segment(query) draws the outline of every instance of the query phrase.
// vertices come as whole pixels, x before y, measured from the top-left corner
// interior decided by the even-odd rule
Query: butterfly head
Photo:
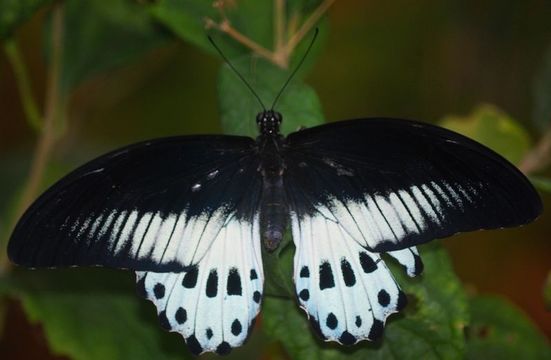
[[[278,112],[271,110],[265,110],[257,115],[256,120],[259,130],[262,135],[275,135],[279,134],[279,130],[282,119],[282,115]]]

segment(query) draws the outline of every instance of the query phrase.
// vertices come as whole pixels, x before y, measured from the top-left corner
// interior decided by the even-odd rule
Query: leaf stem
[[[51,156],[56,140],[56,131],[55,122],[60,113],[60,107],[63,103],[60,95],[59,82],[61,73],[63,29],[63,4],[59,2],[53,7],[52,22],[52,55],[48,73],[45,104],[45,110],[43,124],[35,149],[28,177],[24,185],[22,194],[17,205],[13,220],[9,225],[8,232],[15,226],[15,222],[25,210],[36,196],[40,188],[43,178],[46,166]],[[7,259],[5,251],[0,251],[0,274],[4,273],[9,267],[9,263]]]
[[[19,95],[23,108],[26,119],[30,126],[36,131],[40,131],[42,124],[41,116],[36,102],[32,92],[32,87],[29,78],[27,68],[22,58],[16,41],[13,37],[5,41],[4,48],[7,58],[13,70],[14,75],[19,93]]]
[[[285,34],[285,0],[274,0],[274,30],[275,42],[274,40],[275,48],[275,52],[280,51],[280,49],[284,47],[285,39],[284,40]]]

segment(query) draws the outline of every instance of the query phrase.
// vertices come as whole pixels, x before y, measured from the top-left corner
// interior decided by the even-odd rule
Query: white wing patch
[[[292,229],[296,251],[294,261],[294,278],[299,304],[307,313],[314,328],[327,341],[335,341],[349,346],[361,340],[375,340],[381,336],[386,319],[391,314],[397,312],[405,306],[407,301],[406,296],[400,289],[386,265],[378,253],[369,252],[357,243],[348,230],[350,224],[344,225],[340,222],[345,211],[341,208],[335,215],[339,220],[329,216],[326,209],[319,209],[319,213],[312,216],[305,215],[299,218],[296,214],[291,213]],[[421,272],[422,266],[416,248],[411,248],[389,253],[407,269],[409,275],[413,276]],[[363,228],[367,234],[377,234],[375,230],[357,225],[358,232]]]
[[[144,291],[144,296],[156,305],[161,325],[167,330],[180,333],[184,337],[189,348],[193,353],[214,352],[226,355],[232,348],[242,345],[248,337],[251,328],[260,309],[264,280],[261,258],[258,217],[251,223],[231,217],[217,234],[198,264],[192,266],[188,271],[180,273],[168,273],[136,272],[138,286]],[[196,238],[186,238],[184,232],[184,243]],[[200,234],[195,230],[190,230],[190,234]]]
[[[462,208],[463,204],[456,190],[461,192],[463,198],[467,199],[478,191],[473,187],[467,188],[457,184],[453,187],[443,182],[442,186],[435,182],[430,182],[425,184],[411,186],[407,189],[400,190],[386,194],[367,194],[362,198],[344,202],[336,198],[329,199],[326,206],[319,205],[316,210],[325,217],[341,224],[343,229],[361,246],[379,250],[383,248],[385,243],[398,244],[412,234],[421,234],[430,226],[440,226],[446,221],[443,207]]]

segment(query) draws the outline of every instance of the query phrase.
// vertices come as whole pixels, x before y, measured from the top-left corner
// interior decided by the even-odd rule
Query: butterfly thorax
[[[282,119],[279,113],[271,111],[266,111],[257,115],[257,123],[261,134],[257,137],[257,143],[260,159],[260,163],[259,170],[262,176],[262,192],[260,208],[260,227],[262,239],[264,245],[268,251],[273,251],[278,247],[282,240],[287,223],[288,209],[283,183],[283,174],[285,170],[285,163],[281,152],[285,139],[279,132],[279,127]]]

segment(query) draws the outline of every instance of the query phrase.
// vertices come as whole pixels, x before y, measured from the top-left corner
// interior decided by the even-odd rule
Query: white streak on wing
[[[447,205],[451,207],[455,207],[455,204],[452,203],[449,197],[443,190],[436,182],[432,181],[431,184],[431,185],[441,198],[443,198],[446,204]]]
[[[378,208],[375,201],[370,198],[367,198],[367,206],[369,214],[370,214],[374,224],[379,231],[381,237],[377,239],[368,239],[368,243],[371,247],[375,247],[382,241],[390,241],[394,242],[396,241],[395,237],[384,216]],[[369,240],[372,240],[371,243]]]
[[[122,224],[126,218],[127,210],[122,210],[124,211],[120,212],[116,219],[112,229],[111,234],[109,241],[109,243],[110,247],[114,245],[117,240],[117,235],[119,234],[119,230],[121,229]]]
[[[132,230],[133,229],[138,216],[138,212],[134,209],[128,216],[126,223],[122,229],[119,234],[119,238],[117,241],[116,248],[114,249],[114,253],[117,254],[125,245],[129,239],[131,234]]]
[[[405,232],[399,215],[395,210],[395,208],[389,203],[385,197],[379,195],[373,196],[381,212],[392,229],[393,233],[396,237],[389,239],[397,242],[405,236]]]
[[[76,236],[77,239],[81,239],[80,238],[86,229],[87,230],[89,225],[92,220],[93,219],[89,217],[85,219]]]
[[[410,190],[415,198],[420,207],[424,210],[428,217],[436,223],[438,224],[439,223],[439,219],[433,208],[419,188],[416,186],[412,186],[411,185]]]
[[[163,254],[164,253],[169,242],[177,220],[177,216],[174,214],[170,214],[167,218],[163,220],[159,228],[154,244],[152,251],[152,260],[158,263],[160,262]]]
[[[460,196],[455,190],[452,186],[445,181],[442,181],[444,186],[446,189],[450,194],[455,202],[456,203],[462,208],[463,208],[463,202]]]
[[[360,223],[365,221],[361,215],[361,211],[358,204],[351,200],[344,203],[336,199],[332,199],[331,206],[332,218],[335,218],[335,222],[329,219],[327,220],[338,223],[341,229],[354,239],[355,241],[364,246],[367,246],[366,237],[362,231]]]
[[[173,231],[171,238],[167,245],[166,250],[163,256],[162,261],[173,261],[177,260],[177,254],[180,243],[184,241],[184,237],[183,235],[185,230],[186,224],[186,212],[174,216],[177,216],[176,224]]]
[[[136,256],[141,242],[144,237],[152,218],[154,214],[149,212],[142,215],[136,228],[132,241],[132,245],[130,251],[130,255]]]
[[[108,216],[101,229],[100,229],[98,234],[96,238],[99,238],[105,235],[106,232],[108,231],[109,227],[111,224],[116,213],[116,210],[113,210]]]
[[[424,192],[429,198],[433,206],[439,214],[442,214],[442,207],[440,202],[437,196],[427,184],[423,184],[422,186],[421,184],[421,188]]]
[[[139,251],[137,255],[138,258],[142,258],[148,256],[150,252],[151,252],[155,245],[155,241],[157,237],[157,234],[162,223],[162,220],[158,212],[153,217],[148,229],[147,230],[143,239],[143,242]]]
[[[421,229],[423,231],[426,227],[426,221],[419,208],[419,206],[407,191],[403,190],[399,190],[398,193],[400,197],[403,201],[410,212]]]
[[[103,219],[104,214],[100,214],[94,221],[88,233],[90,237],[91,236],[95,236],[94,235],[96,232]]]
[[[397,194],[393,192],[389,196],[388,198],[391,205],[397,213],[401,221],[407,232],[411,233],[415,232],[416,234],[419,230],[415,222],[415,221],[410,214],[404,204],[400,199]]]

